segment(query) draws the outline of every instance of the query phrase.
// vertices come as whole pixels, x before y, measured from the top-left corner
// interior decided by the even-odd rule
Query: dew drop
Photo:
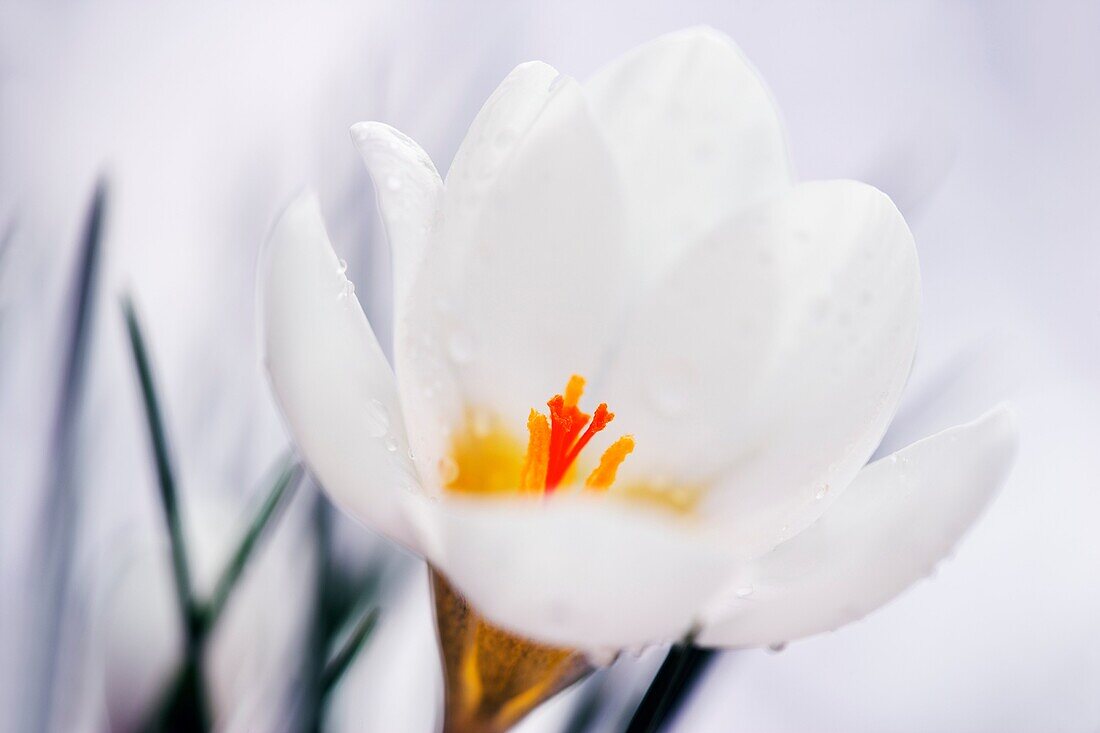
[[[755,590],[753,586],[749,585],[747,586],[743,586],[736,589],[735,593],[738,598],[747,598],[753,594]]]
[[[473,356],[473,343],[468,333],[461,331],[455,331],[451,333],[448,342],[448,349],[452,360],[456,363],[462,364],[470,362]]]
[[[348,263],[343,259],[339,259],[338,264],[337,273],[340,275],[344,275],[348,269]]]
[[[768,650],[773,653],[779,653],[785,650],[787,646],[787,641],[774,643],[768,646]]]
[[[828,494],[830,490],[830,486],[827,482],[819,486],[815,494],[815,500],[821,500]]]
[[[395,438],[391,435],[387,435],[385,438],[384,443],[386,450],[392,453],[396,453],[398,448],[398,444]]]
[[[338,297],[341,299],[347,299],[353,296],[355,292],[355,288],[354,284],[350,281],[345,281],[342,289]]]
[[[387,435],[390,425],[390,419],[388,411],[384,405],[377,399],[371,399],[367,405],[366,411],[367,431],[373,437],[379,438]]]

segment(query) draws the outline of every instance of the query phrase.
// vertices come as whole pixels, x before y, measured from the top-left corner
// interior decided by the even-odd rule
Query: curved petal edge
[[[407,504],[418,492],[419,482],[411,462],[400,402],[391,370],[327,236],[318,199],[309,193],[291,203],[274,226],[261,261],[259,286],[265,366],[287,426],[307,465],[332,499],[358,520],[404,544],[413,545],[407,518]]]
[[[729,37],[709,27],[699,26],[663,35],[616,58],[585,83],[585,93],[619,167],[633,229],[631,240],[644,277],[652,281],[696,240],[725,219],[788,189],[793,179],[784,129],[777,106],[758,72]]]
[[[427,243],[441,216],[443,201],[443,182],[428,154],[409,137],[388,125],[378,122],[361,122],[350,127],[350,134],[373,181],[379,208],[392,254],[395,287],[394,294],[399,318],[410,289],[425,255]]]
[[[775,644],[830,630],[865,616],[929,573],[974,522],[1007,477],[1018,442],[1013,412],[1003,404],[973,422],[940,432],[867,466],[817,523],[764,556],[731,589],[711,605],[699,643],[709,646],[739,647]]]

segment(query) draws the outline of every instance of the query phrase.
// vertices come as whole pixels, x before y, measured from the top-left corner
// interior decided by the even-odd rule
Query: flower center
[[[449,459],[440,467],[447,490],[466,493],[490,493],[515,492],[550,494],[564,483],[571,483],[581,453],[596,434],[602,431],[615,418],[606,403],[600,403],[592,414],[582,412],[578,406],[586,382],[580,375],[572,375],[563,393],[553,396],[547,403],[548,413],[531,410],[527,420],[528,438],[526,451],[511,437],[511,433],[484,420],[470,419],[471,427],[457,436],[452,445],[453,460]],[[618,469],[634,447],[633,436],[623,435],[606,449],[584,483],[589,490],[606,490],[614,483]]]
[[[592,415],[583,412],[577,407],[586,381],[578,375],[572,375],[563,394],[556,395],[547,402],[549,417],[532,409],[528,418],[529,441],[520,481],[521,490],[552,493],[560,484],[590,440],[614,419],[614,413],[609,411],[606,403],[600,403]],[[588,488],[606,490],[614,482],[618,468],[634,447],[633,437],[627,435],[621,437],[605,450],[599,464],[590,474],[585,483]]]

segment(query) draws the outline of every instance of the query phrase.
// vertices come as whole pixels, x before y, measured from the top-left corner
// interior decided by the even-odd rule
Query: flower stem
[[[477,613],[443,575],[431,568],[430,573],[436,624],[444,672],[444,733],[503,733],[543,702],[591,673],[592,669],[585,655],[575,650],[539,644],[495,626]]]
[[[684,641],[672,647],[635,711],[624,733],[658,733],[680,708],[694,684],[705,670],[714,656],[714,650],[695,646],[690,636]]]
[[[350,665],[372,633],[379,615],[379,611],[377,607],[367,610],[360,618],[346,641],[324,668],[321,679],[321,695],[325,697]]]

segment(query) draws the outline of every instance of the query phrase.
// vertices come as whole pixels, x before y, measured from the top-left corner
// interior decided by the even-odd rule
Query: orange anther
[[[520,489],[526,491],[535,491],[541,493],[545,488],[549,457],[549,452],[551,436],[551,427],[546,417],[532,408],[529,415],[527,425],[529,432],[529,439],[527,452],[520,479]]]
[[[567,408],[574,408],[578,405],[579,400],[583,393],[586,381],[582,376],[575,374],[570,377],[565,389],[564,396],[564,406]]]
[[[621,437],[611,445],[607,449],[601,457],[600,464],[588,477],[585,484],[589,489],[606,490],[614,483],[618,469],[628,454],[632,452],[635,444],[632,436],[627,435]]]
[[[544,489],[548,494],[557,488],[592,437],[606,427],[614,417],[604,402],[600,404],[592,416],[581,412],[577,405],[585,387],[585,380],[578,375],[572,375],[563,394],[556,395],[547,402],[549,418],[533,410],[528,421],[528,428],[531,435],[521,478],[521,488],[528,490]],[[615,469],[629,451],[628,448],[617,460],[614,466],[610,467],[610,481],[614,480]],[[631,450],[634,443],[630,440]]]

